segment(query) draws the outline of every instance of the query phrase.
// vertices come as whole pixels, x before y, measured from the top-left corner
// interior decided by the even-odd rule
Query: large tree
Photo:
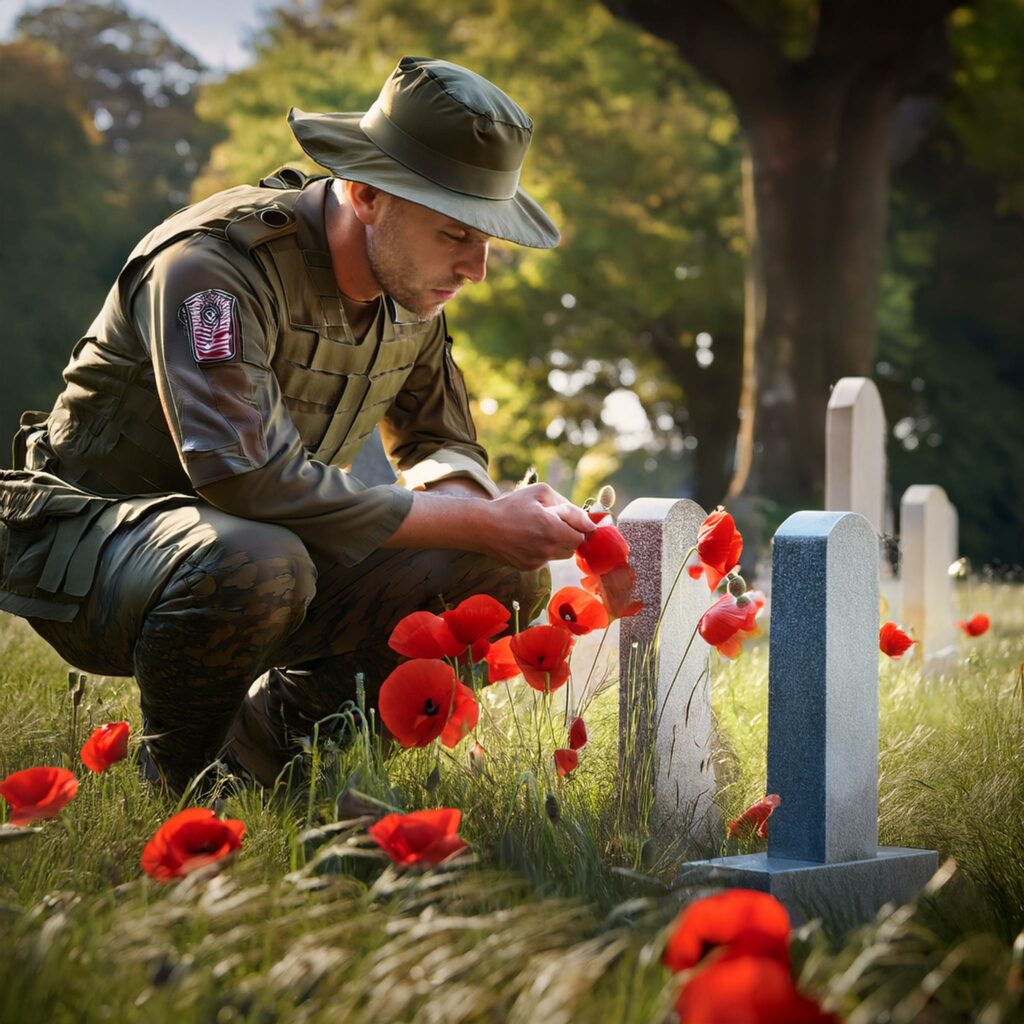
[[[674,46],[682,57],[730,96],[739,117],[751,162],[755,268],[751,319],[756,357],[756,408],[752,436],[755,468],[748,489],[787,507],[820,500],[824,471],[824,411],[830,384],[844,375],[871,375],[876,349],[876,320],[885,241],[894,114],[905,97],[934,90],[947,76],[946,20],[959,0],[789,0],[784,4],[753,0],[607,0],[611,9]]]
[[[466,65],[498,82],[529,111],[538,126],[524,172],[524,184],[553,211],[564,233],[560,248],[546,252],[499,246],[487,280],[454,303],[450,321],[472,390],[491,401],[478,406],[480,425],[501,477],[512,479],[555,447],[568,463],[581,458],[605,472],[626,456],[606,396],[643,405],[650,422],[649,439],[633,438],[640,460],[674,461],[675,481],[647,481],[643,490],[682,494],[696,476],[699,497],[710,504],[719,500],[727,483],[739,390],[742,319],[742,233],[739,215],[738,127],[725,95],[700,81],[665,45],[615,19],[600,4],[543,0],[438,2],[434,0],[322,0],[271,12],[255,65],[206,90],[200,108],[229,133],[197,187],[198,194],[259,177],[276,163],[302,161],[284,121],[289,103],[315,110],[364,110],[402,53],[427,53]]]

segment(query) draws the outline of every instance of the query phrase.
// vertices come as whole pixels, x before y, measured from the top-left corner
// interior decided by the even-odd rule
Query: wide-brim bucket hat
[[[532,136],[533,121],[517,104],[489,81],[457,64],[429,58],[403,57],[368,111],[345,113],[309,113],[292,107],[288,123],[307,156],[340,178],[365,183],[453,218],[488,235],[530,247],[549,248],[558,244],[560,235],[552,221],[519,184],[521,168]]]

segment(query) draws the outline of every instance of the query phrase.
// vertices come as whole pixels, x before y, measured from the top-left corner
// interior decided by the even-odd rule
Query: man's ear
[[[387,194],[374,186],[359,182],[345,181],[345,190],[347,202],[358,220],[364,224],[371,225],[377,221],[386,202]]]

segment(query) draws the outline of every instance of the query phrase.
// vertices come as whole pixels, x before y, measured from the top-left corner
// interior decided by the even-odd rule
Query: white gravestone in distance
[[[872,380],[861,377],[843,377],[835,384],[827,406],[826,421],[826,468],[825,501],[827,510],[856,512],[865,517],[879,536],[883,533],[885,522],[884,510],[886,477],[885,446],[886,422],[880,395]]]
[[[619,659],[620,707],[620,761],[623,784],[633,788],[641,805],[652,799],[651,833],[686,835],[698,843],[706,840],[718,824],[714,806],[715,780],[712,758],[712,723],[707,643],[695,632],[700,617],[713,601],[705,581],[692,579],[682,566],[688,552],[696,543],[698,530],[707,513],[691,500],[645,498],[632,501],[619,516],[618,527],[631,546],[630,560],[637,574],[634,596],[645,604],[638,615],[621,620]],[[684,662],[683,656],[692,635],[694,639]],[[655,644],[659,616],[662,620]]]
[[[845,923],[870,919],[885,902],[911,900],[938,868],[935,851],[878,847],[878,618],[879,585],[875,528],[862,516],[847,512],[797,512],[785,521],[775,535],[773,550],[773,600],[769,652],[769,687],[767,792],[780,795],[781,803],[768,822],[768,853],[725,857],[682,866],[678,884],[712,883],[767,891],[785,903],[796,924],[815,916]]]
[[[938,485],[915,484],[909,487],[903,495],[900,507],[902,600],[900,614],[902,627],[909,630],[918,643],[911,653],[923,658],[926,671],[939,671],[956,658],[955,612],[953,597],[953,583],[948,569],[958,556],[958,517],[944,490]]]

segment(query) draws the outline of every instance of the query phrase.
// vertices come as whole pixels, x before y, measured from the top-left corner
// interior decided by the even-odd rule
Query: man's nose
[[[456,273],[462,278],[472,283],[480,283],[485,279],[489,245],[489,242],[478,242],[471,245],[466,252],[462,254],[455,267]]]

